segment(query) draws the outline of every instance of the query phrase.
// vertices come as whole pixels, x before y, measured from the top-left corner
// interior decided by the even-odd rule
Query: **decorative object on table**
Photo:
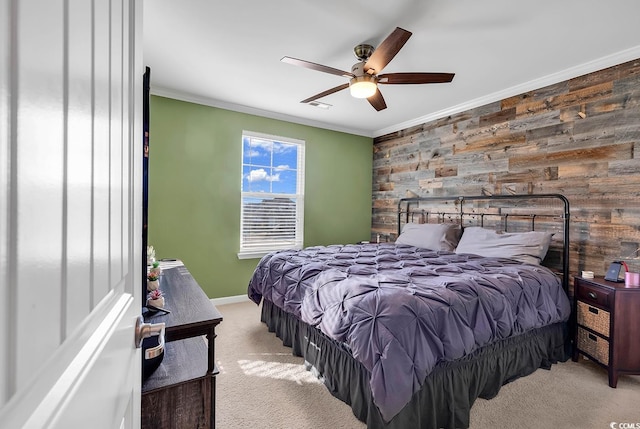
[[[157,290],[159,287],[159,280],[161,272],[160,271],[159,266],[158,268],[154,267],[148,272],[147,277],[147,291],[151,292]]]
[[[625,286],[630,287],[636,287],[636,286],[640,287],[640,273],[630,272],[625,272]]]
[[[147,254],[147,264],[148,266],[154,264],[152,263],[156,262],[155,255],[155,250],[153,246],[148,244],[146,252]]]
[[[625,284],[626,287],[640,287],[640,247],[626,255],[619,259],[626,261]]]
[[[594,275],[595,276],[593,271],[582,271],[582,277],[586,279],[594,279]]]
[[[604,278],[605,280],[615,282],[625,282],[625,273],[629,271],[627,264],[623,261],[613,261],[610,266]]]
[[[155,289],[148,294],[147,299],[147,305],[153,306],[153,307],[161,309],[164,308],[165,303],[165,299],[161,290],[159,289]]]
[[[151,271],[153,271],[157,273],[159,277],[162,273],[162,269],[160,266],[160,262],[158,261],[154,261],[156,262],[153,262]]]

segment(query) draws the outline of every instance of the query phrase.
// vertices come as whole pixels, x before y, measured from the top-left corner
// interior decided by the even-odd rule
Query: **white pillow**
[[[440,250],[453,251],[456,247],[461,235],[461,229],[459,225],[453,224],[424,224],[408,223],[404,225],[401,233],[396,240],[396,244],[404,244],[431,250]]]
[[[464,253],[473,254],[490,257],[500,257],[513,259],[525,263],[539,265],[546,255],[553,233],[535,231],[520,233],[501,233],[480,227],[466,227],[464,230],[455,252],[459,254]]]

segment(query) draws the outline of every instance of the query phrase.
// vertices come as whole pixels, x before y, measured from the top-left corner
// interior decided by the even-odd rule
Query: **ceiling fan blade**
[[[345,71],[315,63],[285,56],[281,59],[281,63],[282,62],[318,71],[336,75],[351,78],[356,76],[350,72]]]
[[[456,74],[452,73],[443,73],[415,72],[417,73],[410,72],[406,73],[393,73],[378,75],[378,83],[383,84],[417,84],[440,83],[444,83],[451,82]]]
[[[314,101],[318,99],[334,93],[347,88],[349,87],[349,83],[346,83],[339,86],[330,89],[320,93],[301,101],[301,103],[308,103]]]
[[[385,101],[379,89],[377,89],[375,94],[370,97],[366,98],[372,106],[378,111],[380,111],[387,108],[386,102]]]
[[[386,65],[391,61],[404,45],[411,36],[412,33],[397,26],[396,29],[376,48],[371,56],[364,65],[364,70],[369,73],[379,74]],[[372,72],[368,71],[372,69]]]

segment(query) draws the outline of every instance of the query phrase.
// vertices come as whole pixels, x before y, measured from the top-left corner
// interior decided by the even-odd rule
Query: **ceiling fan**
[[[301,103],[309,103],[326,96],[350,87],[350,94],[357,98],[366,98],[373,107],[378,111],[386,109],[386,103],[379,89],[377,84],[414,84],[445,83],[452,82],[455,73],[447,73],[409,72],[380,74],[384,67],[394,58],[413,33],[398,27],[376,48],[368,44],[360,44],[354,47],[354,54],[359,59],[358,63],[354,64],[350,72],[319,64],[286,56],[281,59],[282,62],[314,70],[349,78],[349,82],[327,90],[301,101]]]

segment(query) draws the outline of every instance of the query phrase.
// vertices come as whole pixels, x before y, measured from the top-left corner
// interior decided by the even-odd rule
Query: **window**
[[[304,177],[304,141],[243,131],[242,142],[242,171],[240,247],[239,258],[257,258],[273,250],[303,247]]]

